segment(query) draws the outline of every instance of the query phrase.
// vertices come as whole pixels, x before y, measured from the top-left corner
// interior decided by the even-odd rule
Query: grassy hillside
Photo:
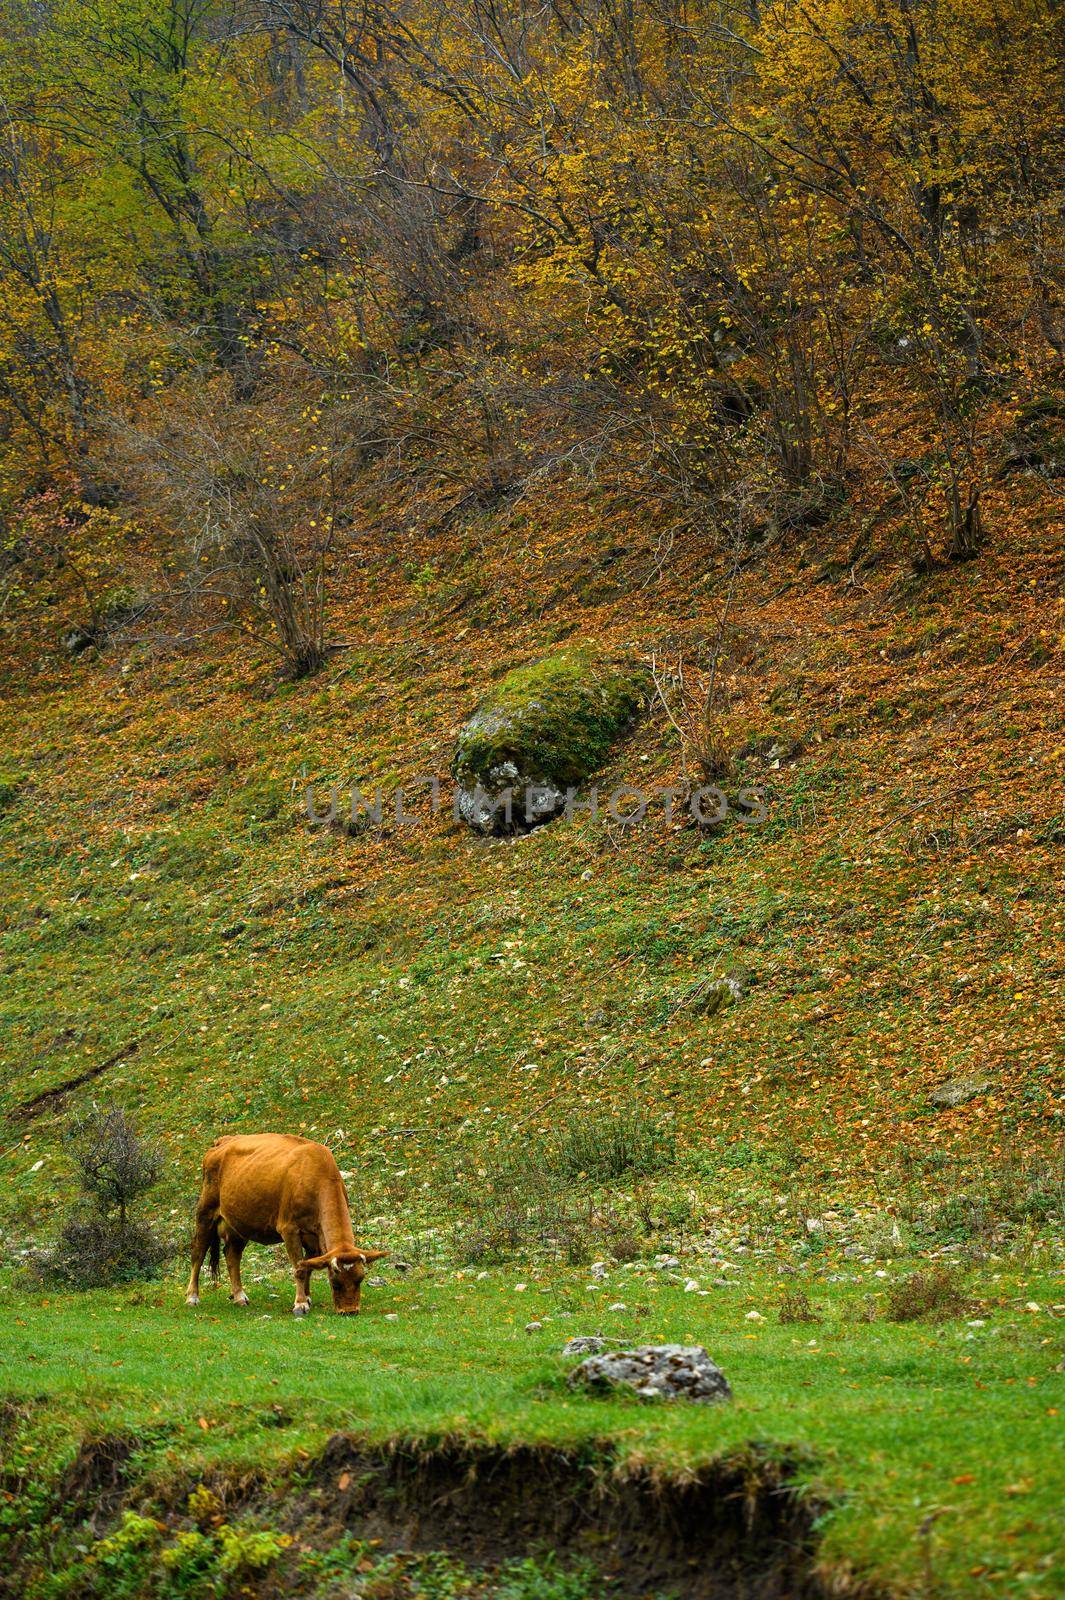
[[[482,522],[479,558],[424,517],[350,573],[335,631],[349,643],[318,678],[286,685],[254,654],[179,647],[153,622],[96,656],[62,665],[15,642],[3,703],[3,1209],[8,1249],[3,1387],[31,1404],[8,1460],[62,1462],[84,1429],[173,1427],[142,1467],[195,1479],[206,1463],[251,1461],[278,1476],[338,1427],[426,1438],[454,1431],[504,1441],[618,1439],[622,1453],[680,1468],[756,1439],[800,1460],[799,1474],[829,1504],[820,1569],[869,1575],[899,1592],[1053,1595],[1057,1479],[1049,1449],[1060,1401],[1060,1038],[1060,729],[1059,531],[1042,481],[1020,477],[988,498],[1004,534],[978,561],[917,580],[890,557],[848,565],[858,507],[826,532],[743,568],[724,632],[728,698],[721,731],[735,765],[723,787],[765,786],[768,818],[699,831],[653,804],[638,826],[582,813],[512,841],[479,839],[431,807],[412,779],[447,771],[457,727],[504,673],[566,644],[656,665],[705,659],[718,634],[723,578],[714,556],[689,549],[662,566],[637,520],[572,543],[564,496],[542,509],[536,537],[519,517]],[[92,1101],[124,1104],[166,1153],[155,1214],[181,1249],[204,1146],[227,1129],[301,1131],[329,1143],[349,1179],[358,1232],[401,1257],[354,1330],[323,1313],[298,1330],[278,1299],[246,1321],[218,1294],[197,1317],[180,1310],[180,1260],[160,1287],[58,1298],[18,1281],[18,1254],[48,1239],[72,1187],[63,1127]],[[587,1323],[621,1339],[653,1335],[704,1342],[735,1382],[738,1404],[712,1419],[567,1398],[556,1350]],[[309,822],[302,796],[335,783],[406,788],[412,820],[352,835]],[[599,781],[664,787],[683,778],[678,732],[652,702]],[[885,1322],[890,1291],[931,1256],[958,1264],[967,1307],[938,1324]],[[699,1011],[700,980],[743,971],[743,997],[712,1015]],[[797,1281],[821,1309],[820,1325],[778,1324],[780,1296]],[[628,1309],[607,1315],[587,1273],[594,1258],[612,1261],[609,1289]],[[263,1429],[262,1405],[277,1398],[295,1431]],[[936,1104],[933,1091],[959,1076],[969,1085],[959,1105]],[[271,1294],[288,1295],[278,1266],[260,1252]],[[658,1252],[678,1257],[664,1277],[645,1267]],[[524,1334],[526,1317],[551,1306],[543,1331]]]

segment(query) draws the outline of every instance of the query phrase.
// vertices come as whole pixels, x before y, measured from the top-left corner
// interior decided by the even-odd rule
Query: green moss
[[[462,781],[482,780],[503,763],[512,761],[524,775],[564,785],[576,785],[602,766],[612,746],[637,713],[648,692],[649,678],[642,668],[621,669],[598,661],[581,651],[571,651],[510,672],[480,706],[460,734],[453,764],[454,775]]]
[[[0,775],[0,813],[14,806],[21,790],[27,781],[26,774],[20,772],[2,771]]]

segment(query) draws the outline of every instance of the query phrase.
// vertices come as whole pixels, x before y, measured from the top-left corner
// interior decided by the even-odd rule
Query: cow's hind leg
[[[231,1298],[237,1305],[245,1306],[250,1302],[241,1282],[240,1269],[241,1257],[248,1241],[227,1228],[225,1232],[224,1252],[230,1284]]]
[[[197,1209],[191,1255],[191,1273],[187,1289],[186,1304],[193,1305],[199,1304],[199,1274],[209,1247],[212,1251],[212,1264],[217,1265],[217,1230],[218,1222],[217,1197],[205,1188]]]
[[[310,1310],[310,1272],[301,1266],[306,1254],[303,1248],[302,1240],[298,1230],[285,1230],[283,1234],[283,1240],[293,1267],[296,1283],[296,1297],[292,1312],[297,1316],[306,1315]]]

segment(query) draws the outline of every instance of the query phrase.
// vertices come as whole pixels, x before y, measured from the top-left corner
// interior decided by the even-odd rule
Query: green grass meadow
[[[6,1290],[0,1332],[0,1382],[33,1407],[6,1453],[7,1478],[48,1471],[83,1434],[130,1430],[144,1439],[144,1475],[195,1475],[220,1466],[281,1473],[313,1455],[332,1431],[432,1441],[453,1433],[496,1442],[590,1445],[609,1438],[617,1458],[681,1472],[755,1442],[797,1462],[799,1480],[824,1503],[821,1562],[828,1570],[889,1571],[902,1592],[919,1592],[931,1571],[939,1592],[1054,1595],[1065,1580],[1061,1557],[1060,1419],[1065,1399],[1063,1313],[1051,1311],[1062,1287],[1037,1272],[993,1274],[971,1316],[936,1325],[856,1321],[887,1280],[868,1271],[843,1284],[801,1274],[821,1321],[781,1324],[778,1305],[795,1278],[762,1271],[739,1287],[699,1294],[643,1269],[615,1270],[601,1287],[577,1269],[389,1272],[384,1285],[367,1290],[360,1318],[338,1318],[322,1300],[305,1322],[290,1316],[291,1286],[274,1268],[262,1275],[249,1251],[251,1306],[233,1307],[223,1289],[209,1289],[198,1309],[185,1308],[177,1281],[119,1291],[32,1297]],[[704,1343],[733,1382],[734,1403],[711,1408],[655,1405],[572,1392],[561,1350],[567,1336],[596,1329],[622,1343],[652,1339]],[[904,1277],[913,1263],[898,1262],[887,1279]]]

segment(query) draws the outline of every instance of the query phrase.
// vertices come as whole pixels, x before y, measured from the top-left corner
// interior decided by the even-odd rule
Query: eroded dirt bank
[[[621,1465],[609,1440],[581,1449],[526,1445],[509,1449],[456,1438],[371,1444],[358,1436],[336,1433],[317,1456],[285,1474],[215,1469],[202,1476],[153,1467],[131,1438],[117,1434],[86,1441],[60,1480],[54,1506],[59,1517],[98,1540],[118,1526],[125,1511],[156,1518],[171,1540],[191,1526],[190,1494],[205,1487],[223,1519],[235,1525],[266,1527],[284,1535],[293,1561],[301,1550],[329,1550],[347,1535],[395,1552],[442,1551],[477,1569],[551,1552],[559,1559],[590,1564],[606,1581],[609,1593],[627,1596],[665,1594],[700,1600],[817,1600],[846,1593],[855,1600],[859,1586],[827,1581],[817,1564],[816,1503],[792,1486],[795,1463],[752,1445],[688,1476],[674,1476],[642,1466]],[[303,1592],[295,1571],[284,1561],[240,1592],[264,1597]]]
[[[488,1565],[543,1549],[593,1562],[622,1594],[664,1591],[705,1600],[765,1600],[825,1593],[814,1573],[813,1507],[787,1487],[788,1464],[753,1452],[680,1480],[641,1469],[617,1474],[609,1445],[585,1454],[547,1447],[500,1448],[450,1440],[430,1449],[404,1443],[382,1452],[339,1433],[332,1438],[314,1467],[306,1504],[314,1516],[409,1549],[445,1549],[471,1563]]]

